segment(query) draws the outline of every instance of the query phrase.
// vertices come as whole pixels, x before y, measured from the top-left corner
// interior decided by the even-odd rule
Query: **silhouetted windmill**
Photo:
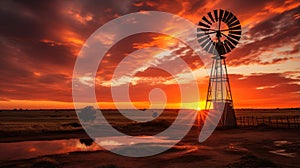
[[[205,109],[206,111],[210,109],[213,110],[223,110],[223,114],[218,126],[229,127],[236,126],[236,119],[234,110],[231,90],[225,60],[226,57],[224,55],[230,52],[237,45],[239,40],[241,36],[241,26],[239,20],[231,12],[224,10],[220,9],[208,13],[207,16],[203,16],[202,20],[198,23],[197,34],[198,41],[205,51],[213,55],[212,67],[210,76],[206,102]]]

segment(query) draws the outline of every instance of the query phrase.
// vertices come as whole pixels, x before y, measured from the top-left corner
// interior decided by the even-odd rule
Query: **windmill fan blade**
[[[230,38],[227,39],[233,44],[236,45],[238,44],[238,42],[229,36]]]
[[[210,51],[209,50],[212,45],[211,42],[207,42],[209,43],[205,46],[204,50],[206,51]]]
[[[227,40],[225,40],[224,43],[228,45],[231,49],[231,50],[235,48],[235,46]]]
[[[197,32],[201,33],[205,32],[204,33],[208,35],[208,34],[212,34],[217,32],[210,30],[212,29],[204,28],[197,28]]]
[[[209,42],[210,41],[212,40],[209,38],[208,38],[200,45],[204,48]]]
[[[228,23],[234,16],[230,11],[229,14],[227,18],[224,22],[227,24],[228,24]]]
[[[227,18],[229,14],[228,10],[227,12],[226,10],[224,16],[222,20],[224,23]]]
[[[241,35],[241,31],[229,31],[229,35],[238,36],[240,37]]]
[[[237,25],[239,26],[229,28],[228,30],[232,31],[236,31],[239,30],[240,32],[241,28],[241,25]]]
[[[227,43],[224,42],[223,45],[225,46],[226,52],[227,53],[229,53],[231,50]]]
[[[198,40],[199,43],[201,43],[206,40],[209,39],[210,39],[209,36],[206,35],[206,36],[199,39]]]
[[[224,10],[220,9],[219,14],[219,20],[222,21]]]
[[[237,20],[235,21],[227,26],[232,27],[239,25],[241,23]]]
[[[212,34],[216,34],[216,31],[211,31],[213,32],[205,32],[206,35]]]
[[[213,32],[208,32],[208,33],[206,32],[212,30],[208,28],[197,28],[197,32],[201,33],[205,32],[207,34],[216,33],[212,31]]]
[[[202,37],[207,35],[204,33],[198,33],[197,36],[197,38],[201,38]]]
[[[237,19],[235,15],[231,20],[229,20],[227,24],[229,25],[236,21]]]
[[[240,37],[239,36],[235,36],[235,35],[230,34],[228,35],[231,39],[235,39],[233,40],[238,41]]]
[[[205,28],[201,28],[200,30],[205,32],[210,30],[211,29]],[[198,32],[200,32],[199,30]]]
[[[240,38],[240,36],[237,36],[229,34],[229,37],[233,39],[238,42]]]
[[[198,25],[201,26],[208,28],[210,28],[210,26],[205,24],[201,22],[200,21]]]
[[[202,20],[203,20],[210,25],[212,25],[212,23],[204,16],[203,15]]]
[[[218,21],[218,10],[214,10],[214,16],[216,21]]]
[[[212,22],[214,23],[216,21],[212,18],[214,17],[212,15],[210,11],[208,14],[208,15]]]

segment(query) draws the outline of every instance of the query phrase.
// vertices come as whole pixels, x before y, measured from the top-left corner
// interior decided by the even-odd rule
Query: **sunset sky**
[[[300,33],[300,2],[296,0],[267,0],[253,1],[231,0],[179,0],[135,1],[119,0],[103,1],[92,0],[80,1],[48,1],[44,0],[34,1],[0,1],[0,16],[1,20],[0,37],[0,109],[26,108],[31,109],[54,108],[74,108],[72,100],[72,79],[74,64],[82,46],[92,33],[108,21],[133,12],[146,11],[160,11],[167,12],[181,16],[196,24],[201,20],[202,16],[215,9],[222,9],[232,11],[241,22],[242,30],[242,37],[236,48],[228,54],[226,59],[235,108],[267,108],[300,107]],[[107,52],[104,59],[101,63],[96,78],[96,90],[97,99],[103,108],[113,108],[110,88],[111,83],[122,86],[122,80],[112,79],[113,72],[122,59],[134,52],[149,47],[157,47],[170,50],[166,53],[149,53],[148,59],[157,59],[161,61],[180,58],[186,61],[197,77],[202,107],[206,96],[208,81],[208,76],[203,74],[204,67],[202,62],[188,46],[186,46],[177,39],[157,33],[143,33],[127,37],[116,44]],[[152,88],[160,88],[165,91],[169,108],[176,108],[180,98],[178,85],[169,73],[158,68],[141,65],[140,71],[132,70],[135,74],[130,86],[130,98],[138,108],[148,107],[148,95]],[[182,79],[185,86],[189,86],[189,80],[184,79],[186,70],[178,66],[178,71],[176,75]],[[190,103],[199,103],[191,99]],[[124,104],[126,108],[126,102],[119,102]],[[162,26],[157,24],[152,26]]]

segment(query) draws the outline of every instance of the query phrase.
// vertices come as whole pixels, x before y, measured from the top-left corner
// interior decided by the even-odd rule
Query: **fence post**
[[[290,128],[290,125],[289,116],[287,116],[287,120],[288,128]]]
[[[239,117],[240,123],[241,128],[243,125],[242,121],[242,117],[241,116]]]
[[[299,117],[298,115],[296,121],[297,119],[297,128],[300,128],[299,121]]]
[[[249,122],[249,116],[246,117],[247,119],[248,128],[250,126],[250,122],[249,124],[250,120]]]
[[[295,124],[296,122],[295,128],[299,128],[298,117],[299,116],[295,116],[296,119]]]

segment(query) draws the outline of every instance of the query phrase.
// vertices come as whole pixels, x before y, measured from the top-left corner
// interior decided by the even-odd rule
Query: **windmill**
[[[209,13],[205,16],[203,16],[201,21],[199,22],[197,30],[197,35],[198,41],[201,46],[207,52],[213,55],[212,60],[212,66],[209,81],[206,103],[205,107],[205,111],[212,110],[212,111],[223,112],[220,122],[219,121],[218,126],[225,127],[232,127],[236,126],[236,119],[234,110],[233,105],[232,95],[225,60],[226,59],[225,55],[235,48],[241,36],[241,26],[239,20],[230,12],[226,10],[219,9]]]

